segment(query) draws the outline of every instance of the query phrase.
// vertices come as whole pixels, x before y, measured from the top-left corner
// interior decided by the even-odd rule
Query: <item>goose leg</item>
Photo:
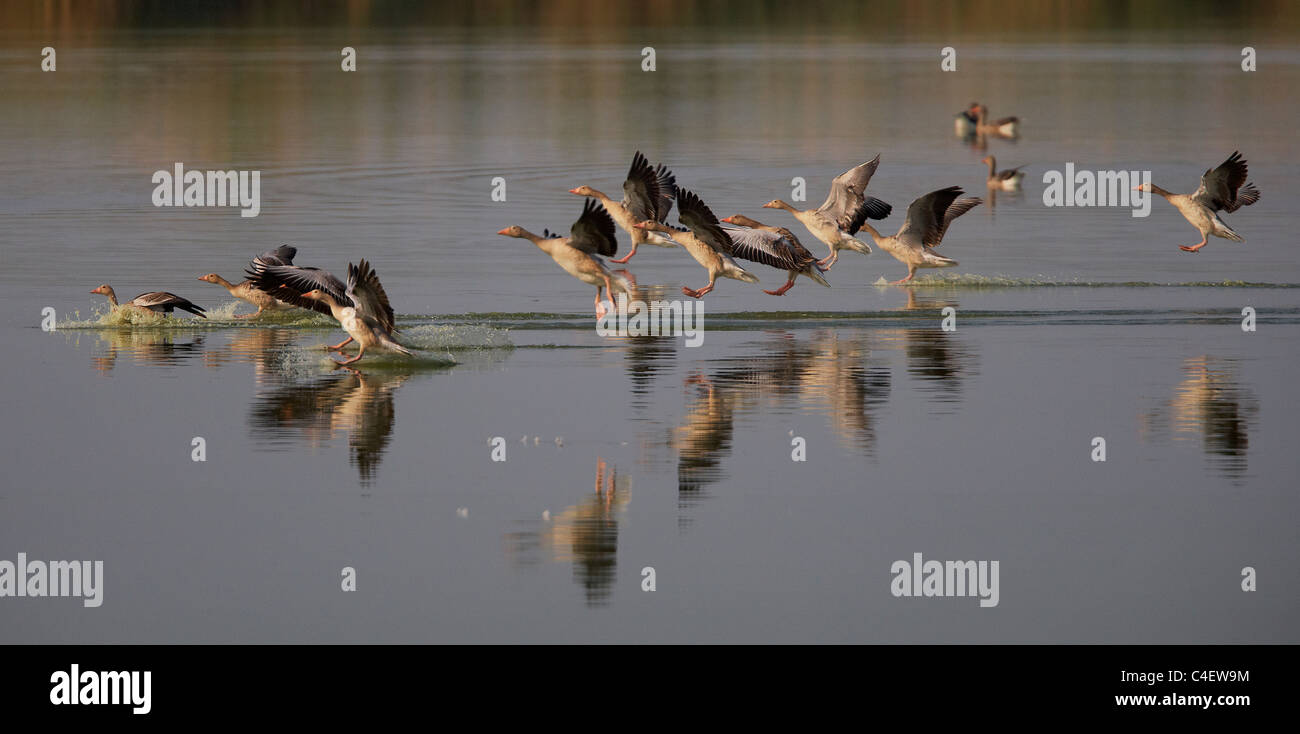
[[[1196,252],[1207,244],[1208,239],[1208,235],[1203,235],[1201,242],[1192,246],[1180,246],[1180,249],[1187,252]]]
[[[625,264],[637,253],[637,243],[634,242],[629,253],[622,258],[618,259],[611,259],[609,262],[620,264]]]
[[[709,282],[704,288],[696,290],[683,286],[682,291],[685,295],[698,299],[715,288],[715,276],[711,273]]]
[[[353,341],[353,337],[350,336],[345,340],[336,345],[327,345],[326,347],[327,351],[341,351],[344,346]]]
[[[343,361],[337,364],[344,365],[348,365],[356,362],[360,360],[364,354],[365,348],[363,343],[360,347],[358,354],[354,357]]]
[[[891,284],[903,284],[911,281],[914,276],[915,272],[915,268],[909,268],[909,272],[906,277],[896,281],[891,282]]]
[[[597,287],[597,292],[595,298],[595,307],[596,317],[598,320],[604,317],[607,311],[600,297],[601,289]]]
[[[258,306],[257,310],[253,313],[235,316],[235,318],[240,319],[247,319],[254,318],[260,315],[264,309],[262,306]]]
[[[786,283],[783,286],[776,290],[768,290],[764,289],[764,292],[770,295],[778,296],[782,295],[794,286],[797,273],[791,272]]]
[[[823,271],[827,271],[834,265],[838,258],[838,250],[832,248],[830,254],[825,258],[819,260],[817,264]]]

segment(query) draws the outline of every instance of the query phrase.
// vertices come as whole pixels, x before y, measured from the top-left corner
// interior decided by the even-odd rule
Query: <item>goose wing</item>
[[[297,252],[297,248],[288,245],[284,245],[273,250],[265,252],[252,259],[252,264],[273,265],[292,265]]]
[[[616,228],[613,220],[607,211],[593,199],[587,199],[581,215],[571,227],[569,245],[588,254],[597,254],[608,257],[614,255],[617,250]]]
[[[835,220],[839,226],[847,231],[854,216],[865,199],[865,191],[880,162],[879,153],[875,158],[851,169],[833,179],[830,192],[826,200],[817,211]],[[887,210],[883,216],[888,216]]]
[[[1200,186],[1192,195],[1193,200],[1215,211],[1222,209],[1232,212],[1246,205],[1252,204],[1259,199],[1259,192],[1252,184],[1242,188],[1246,181],[1248,173],[1247,162],[1235,151],[1226,161],[1203,175]]]
[[[777,232],[757,229],[724,229],[725,234],[731,239],[731,254],[735,257],[788,271],[803,270],[816,260],[797,240],[793,240]]]
[[[908,209],[905,223],[898,233],[897,237],[904,240],[908,236],[914,237],[922,244],[929,247],[937,247],[953,220],[982,203],[982,199],[975,197],[958,198],[965,191],[956,185],[931,192],[913,201]]]
[[[692,231],[695,237],[717,251],[728,255],[732,254],[732,241],[713,212],[709,208],[695,193],[685,189],[679,189],[677,200],[680,222]]]
[[[206,318],[204,309],[183,298],[169,292],[147,292],[137,296],[129,302],[136,306],[151,309],[180,309]]]
[[[644,155],[637,151],[624,184],[624,205],[637,223],[646,220],[663,222],[669,214],[676,191],[675,177],[663,164],[653,168]]]
[[[395,316],[385,291],[374,270],[366,260],[362,259],[357,265],[349,264],[348,269],[347,295],[350,299],[358,315],[373,325],[377,325],[390,334],[395,332]]]
[[[265,266],[255,263],[245,272],[254,287],[271,295],[279,301],[295,306],[331,315],[330,307],[318,301],[302,297],[302,294],[315,290],[321,290],[327,293],[343,306],[352,306],[345,284],[329,272],[317,268],[286,265]]]

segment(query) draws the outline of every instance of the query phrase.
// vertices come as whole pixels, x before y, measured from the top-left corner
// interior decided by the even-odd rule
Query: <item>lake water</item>
[[[874,38],[657,30],[610,41],[584,34],[434,30],[350,33],[116,31],[59,40],[57,73],[39,71],[40,33],[0,34],[0,329],[7,349],[0,496],[0,558],[103,559],[104,606],[86,610],[74,599],[0,599],[0,642],[359,641],[1298,642],[1296,357],[1300,354],[1300,274],[1290,197],[1300,180],[1294,120],[1300,61],[1293,38],[1262,36],[1259,72],[1241,72],[1238,39],[1101,33],[1061,39],[1028,35],[965,37],[956,74],[938,72],[941,37]],[[493,234],[506,225],[567,230],[583,203],[565,190],[585,183],[616,195],[635,149],[668,165],[721,216],[742,213],[804,233],[788,214],[759,208],[804,176],[814,206],[836,173],[882,153],[870,192],[896,207],[881,229],[892,234],[913,197],[952,184],[984,197],[982,156],[1030,170],[1022,194],[1003,194],[956,221],[941,248],[961,266],[923,274],[914,288],[879,285],[907,274],[888,254],[843,253],[825,289],[803,280],[782,299],[727,279],[705,298],[705,343],[688,349],[679,338],[604,339],[592,329],[591,292],[529,243]],[[236,280],[250,256],[285,242],[299,247],[298,262],[339,272],[363,256],[376,266],[417,357],[367,356],[355,372],[333,369],[320,345],[344,338],[325,318],[234,319],[228,294],[195,278],[210,271]],[[1216,240],[1195,256],[1177,250],[1198,234],[1163,200],[1143,219],[1122,208],[1045,208],[1042,173],[1059,168],[1151,170],[1156,184],[1185,193],[1235,149],[1243,151],[1263,200],[1224,218],[1248,241]],[[194,169],[260,169],[261,215],[242,219],[234,209],[155,209],[151,174],[179,161]],[[926,559],[999,561],[1000,600],[894,598],[890,565],[920,552]],[[101,321],[100,282],[123,295],[169,289],[213,310],[209,323],[127,327]],[[1022,138],[972,147],[953,137],[951,116],[974,98],[1022,119]],[[626,268],[668,295],[708,279],[684,252],[645,247]],[[357,74],[338,71],[343,45],[359,48]],[[641,47],[656,47],[656,71],[641,71]],[[1258,591],[1240,590],[1245,566],[1258,570]],[[356,569],[357,592],[340,590],[342,568]],[[41,331],[42,308],[55,308],[59,329]],[[1094,436],[1106,439],[1106,462],[1091,461]],[[206,440],[206,462],[191,461],[193,437]],[[1257,330],[1242,331],[1243,307],[1257,310]],[[491,199],[495,176],[506,178],[506,202]],[[766,289],[785,276],[755,264]],[[943,308],[955,308],[956,331],[941,329]],[[506,461],[492,461],[493,437],[504,438]]]

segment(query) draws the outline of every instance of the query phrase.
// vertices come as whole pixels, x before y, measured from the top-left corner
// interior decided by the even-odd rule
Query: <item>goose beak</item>
[[[508,236],[508,229],[510,228],[504,228],[500,230],[495,234],[506,236]]]
[[[577,187],[570,189],[568,192],[572,194],[579,194],[579,189]]]
[[[730,223],[734,223],[733,221],[733,217],[729,216],[720,220],[722,222],[732,224]]]

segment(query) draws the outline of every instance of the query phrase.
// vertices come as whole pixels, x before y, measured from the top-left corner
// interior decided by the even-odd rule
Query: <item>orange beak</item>
[[[569,193],[574,194],[578,194],[580,190],[576,187],[574,188],[569,190]]]
[[[510,228],[503,228],[496,233],[499,235],[504,235],[502,236],[508,235],[508,229]]]
[[[726,223],[733,223],[733,217],[727,217],[722,219],[719,221]]]

